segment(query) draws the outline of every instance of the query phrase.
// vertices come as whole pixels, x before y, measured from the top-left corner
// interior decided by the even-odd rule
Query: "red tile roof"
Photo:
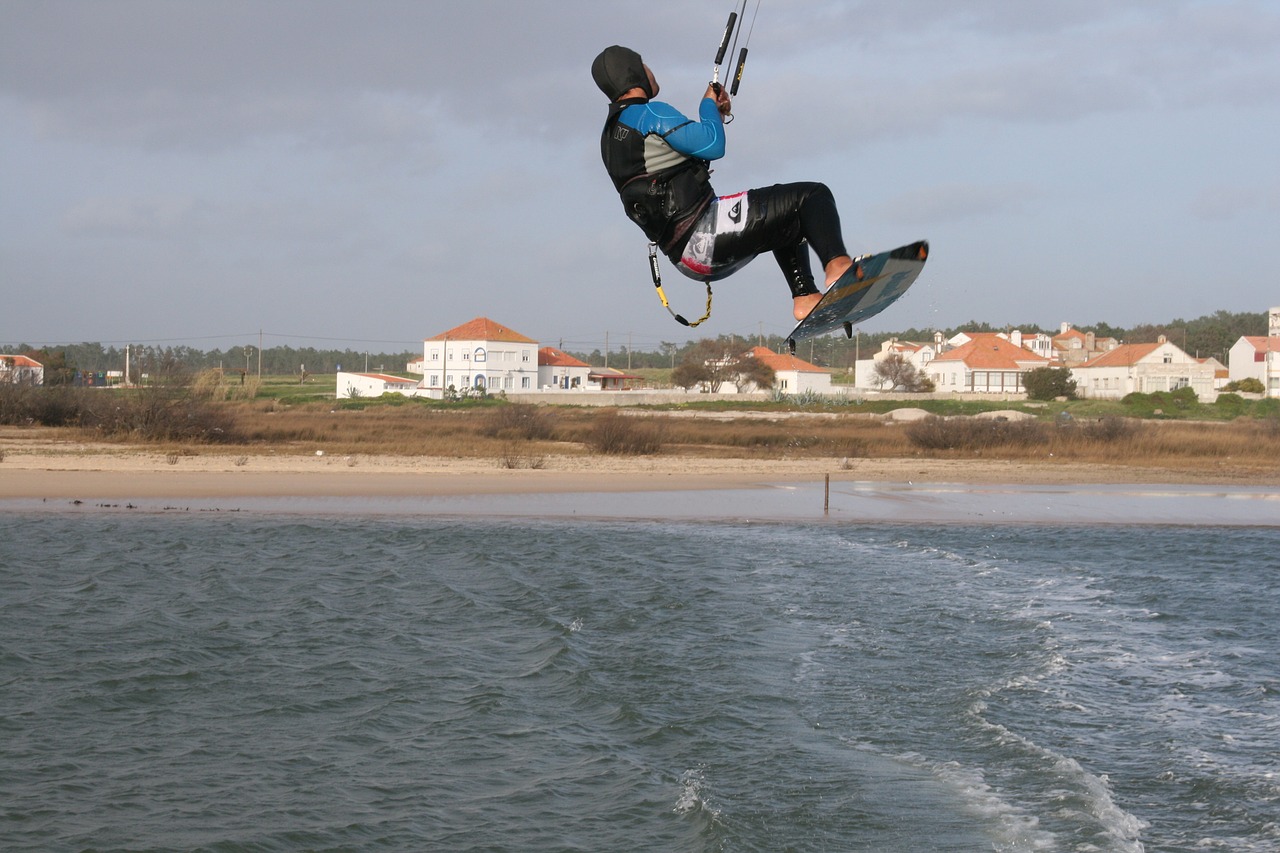
[[[1162,341],[1157,343],[1123,344],[1088,361],[1079,366],[1084,368],[1101,367],[1122,367],[1134,365],[1163,345]]]
[[[990,370],[1025,370],[1029,367],[1047,366],[1051,361],[1027,349],[1016,345],[995,333],[967,333],[972,338],[968,343],[937,356],[934,362],[959,361],[971,369]]]
[[[776,353],[762,346],[756,346],[748,354],[772,368],[775,372],[786,371],[818,373],[829,374],[831,371],[800,359],[793,355]]]
[[[589,365],[573,357],[562,351],[552,347],[543,347],[538,350],[538,366],[573,367],[589,367]]]
[[[0,360],[7,361],[15,367],[37,368],[42,366],[40,363],[24,355],[0,355]]]
[[[378,373],[356,373],[356,375],[391,383],[417,385],[419,380]]]
[[[1273,340],[1267,336],[1243,336],[1246,341],[1253,347],[1255,351],[1264,353],[1270,351],[1280,351],[1280,339]]]
[[[426,340],[461,340],[498,341],[524,343],[537,343],[537,342],[485,317],[478,317],[470,321]]]

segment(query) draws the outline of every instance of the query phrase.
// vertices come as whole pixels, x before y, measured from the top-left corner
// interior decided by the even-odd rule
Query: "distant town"
[[[1065,321],[1055,332],[984,328],[975,322],[968,331],[893,334],[847,340],[839,335],[804,343],[798,355],[789,354],[783,341],[726,336],[680,347],[665,343],[661,353],[635,354],[628,348],[610,364],[609,352],[575,353],[544,344],[497,320],[479,316],[424,339],[422,354],[388,364],[392,356],[362,354],[248,346],[225,353],[203,353],[185,348],[105,350],[95,344],[0,353],[0,383],[118,385],[142,381],[161,359],[242,376],[262,373],[264,356],[270,373],[294,373],[304,383],[313,372],[335,375],[335,397],[376,397],[387,393],[438,398],[475,394],[538,395],[619,392],[673,391],[708,394],[867,395],[895,392],[930,394],[1024,396],[1029,372],[1050,368],[1070,376],[1076,397],[1117,400],[1131,393],[1168,392],[1188,388],[1207,403],[1225,389],[1259,397],[1280,397],[1280,306],[1265,314],[1265,334],[1239,334],[1229,341],[1235,315],[1220,314],[1181,325],[1181,341],[1168,329],[1143,342],[1127,342],[1102,323],[1084,331]],[[631,366],[633,358],[650,366],[656,358],[670,368],[661,384]],[[1192,326],[1212,354],[1189,351]],[[118,366],[82,363],[115,360]]]

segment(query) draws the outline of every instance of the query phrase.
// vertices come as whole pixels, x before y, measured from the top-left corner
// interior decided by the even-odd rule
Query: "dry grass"
[[[410,405],[349,408],[331,403],[312,403],[290,407],[262,400],[219,403],[232,423],[230,442],[242,456],[271,453],[409,456],[492,459],[508,467],[537,468],[550,456],[622,453],[752,460],[811,459],[916,458],[1102,463],[1192,471],[1229,471],[1240,476],[1280,476],[1280,420],[1238,420],[1229,422],[1147,421],[1112,418],[1063,425],[1043,421],[1007,422],[961,418],[932,418],[909,426],[855,414],[822,417],[797,414],[769,419],[748,416],[684,417],[662,412],[621,414],[622,410],[519,405],[449,408]],[[90,434],[68,427],[56,431],[71,440],[82,440]],[[185,452],[183,443],[171,441],[149,446]],[[121,435],[115,440],[122,444],[137,443],[137,435]]]
[[[1229,422],[1143,421],[1110,417],[1090,422],[1059,425],[1042,422],[1009,422],[930,418],[906,429],[908,437],[926,455],[938,458],[968,458],[979,457],[1018,460],[1046,459],[1184,469],[1200,469],[1227,466],[1273,472],[1280,468],[1280,427],[1274,420],[1240,420]]]

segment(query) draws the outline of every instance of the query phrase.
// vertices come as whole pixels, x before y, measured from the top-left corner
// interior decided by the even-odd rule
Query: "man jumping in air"
[[[812,246],[823,266],[827,287],[837,281],[854,263],[844,247],[835,200],[825,184],[812,182],[781,184],[718,197],[709,182],[709,163],[725,155],[724,117],[732,111],[728,94],[716,84],[709,85],[700,103],[697,120],[690,119],[666,103],[653,100],[660,90],[653,74],[637,52],[615,44],[599,54],[592,64],[592,79],[611,102],[601,138],[602,158],[627,214],[684,275],[698,280],[713,281],[729,276],[759,254],[772,252],[785,276],[793,298],[793,317],[802,321],[822,299],[811,270],[808,247]]]

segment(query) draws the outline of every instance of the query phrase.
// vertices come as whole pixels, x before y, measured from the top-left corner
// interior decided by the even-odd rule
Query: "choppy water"
[[[0,517],[0,841],[5,850],[115,849],[561,851],[1175,851],[1280,850],[1280,529],[1159,526],[757,524],[245,514],[13,513]]]

